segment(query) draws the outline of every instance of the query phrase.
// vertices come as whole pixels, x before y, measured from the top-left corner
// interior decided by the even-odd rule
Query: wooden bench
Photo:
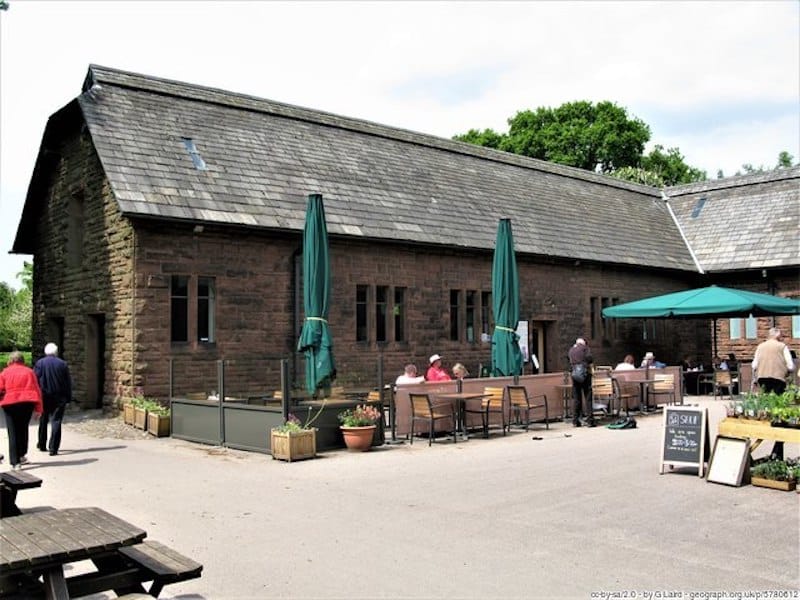
[[[142,581],[152,580],[153,582],[148,592],[152,597],[158,597],[164,585],[200,577],[203,568],[201,564],[184,556],[172,549],[158,542],[147,540],[139,544],[120,548],[119,552],[140,569],[143,574]]]
[[[112,589],[119,597],[139,597],[144,590],[142,582],[153,581],[147,594],[152,597],[158,597],[165,585],[200,577],[202,569],[202,565],[182,555],[176,551],[156,541],[146,540],[138,544],[122,547],[112,553],[92,559],[98,571],[66,578],[70,597],[86,596]]]
[[[0,473],[0,518],[19,515],[23,513],[16,505],[16,498],[18,490],[41,487],[42,483],[42,479],[25,471],[10,471]]]

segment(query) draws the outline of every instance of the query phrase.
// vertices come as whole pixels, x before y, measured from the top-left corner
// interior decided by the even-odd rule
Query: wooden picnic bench
[[[200,577],[204,566],[161,543],[153,540],[146,540],[134,545],[122,547],[106,556],[92,559],[100,571],[67,578],[66,582],[70,597],[81,597],[108,590],[111,584],[117,594],[142,592],[141,583],[152,581],[147,594],[157,598],[165,585]]]
[[[23,512],[16,506],[16,498],[18,490],[36,488],[42,486],[42,479],[25,471],[9,471],[0,473],[0,518],[19,515]]]

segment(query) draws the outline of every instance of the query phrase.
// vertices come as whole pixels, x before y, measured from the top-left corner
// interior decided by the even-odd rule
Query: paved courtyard
[[[19,492],[21,508],[99,506],[145,529],[149,535],[204,564],[202,578],[164,588],[163,598],[226,600],[273,598],[312,599],[485,599],[649,597],[646,593],[682,592],[682,598],[712,597],[701,593],[800,590],[800,495],[746,486],[739,488],[710,483],[687,470],[659,475],[662,415],[640,416],[635,430],[575,429],[567,422],[522,432],[465,442],[383,446],[367,453],[325,452],[316,459],[288,464],[263,455],[166,439],[143,438],[140,433],[105,438],[121,428],[117,421],[67,422],[60,455],[52,457],[31,447],[29,471],[45,480],[41,488]],[[724,412],[723,403],[700,399],[709,408],[712,442]],[[7,433],[1,429],[0,450],[7,455]],[[800,455],[798,445],[786,445],[786,456]]]

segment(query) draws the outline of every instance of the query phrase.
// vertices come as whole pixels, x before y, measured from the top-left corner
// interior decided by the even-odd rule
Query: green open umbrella
[[[333,345],[327,321],[330,299],[330,272],[327,230],[322,195],[311,193],[308,197],[306,217],[303,239],[303,290],[305,319],[298,343],[298,351],[305,353],[306,390],[314,395],[319,388],[329,387],[336,374],[333,353]]]
[[[671,293],[630,302],[603,309],[602,316],[609,318],[712,318],[714,322],[713,356],[717,354],[716,329],[716,318],[746,318],[750,316],[793,315],[800,314],[800,301],[767,294],[713,285],[706,287]]]
[[[492,376],[508,376],[521,374],[522,364],[522,356],[516,331],[519,319],[519,282],[510,219],[499,220],[493,263],[492,278],[493,312],[495,326],[492,341]]]

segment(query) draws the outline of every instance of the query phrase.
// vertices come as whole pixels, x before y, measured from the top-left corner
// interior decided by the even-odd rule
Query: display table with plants
[[[367,451],[373,444],[378,422],[382,417],[381,411],[374,406],[363,404],[341,412],[338,415],[341,430],[346,447],[351,450],[358,451]]]
[[[726,405],[727,417],[719,424],[719,434],[727,437],[748,438],[754,440],[751,446],[751,453],[766,439],[776,442],[775,453],[782,457],[782,443],[800,443],[800,388],[791,384],[783,394],[767,393],[749,393],[744,395],[741,400],[731,402]]]

